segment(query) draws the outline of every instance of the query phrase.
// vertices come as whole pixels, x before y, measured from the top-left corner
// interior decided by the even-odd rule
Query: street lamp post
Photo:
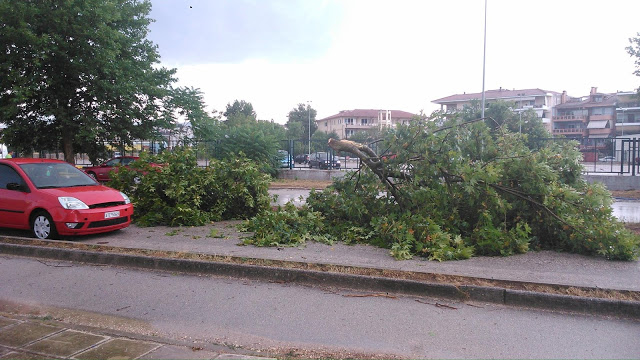
[[[311,129],[310,110],[310,103],[313,101],[307,101],[308,115],[308,153],[310,156],[311,152]]]
[[[483,66],[482,87],[481,116],[484,120],[485,112],[485,74],[486,52],[486,39],[487,17],[487,0],[485,0],[484,23],[484,37],[483,60]]]

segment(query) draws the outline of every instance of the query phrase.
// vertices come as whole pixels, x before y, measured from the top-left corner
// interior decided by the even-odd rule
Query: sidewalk
[[[203,227],[190,227],[178,228],[162,227],[144,228],[133,226],[115,233],[77,239],[77,243],[101,245],[122,248],[132,248],[216,255],[321,264],[325,264],[452,275],[511,281],[538,283],[620,290],[640,291],[640,261],[623,262],[607,260],[603,258],[549,251],[533,252],[507,257],[475,257],[467,260],[443,262],[430,261],[421,258],[399,261],[390,256],[388,250],[366,245],[356,245],[308,243],[300,247],[268,247],[240,246],[243,237],[249,236],[236,230],[237,221],[226,221]]]
[[[0,359],[108,359],[231,359],[266,359],[266,358],[211,349],[178,345],[156,340],[141,339],[130,336],[109,334],[100,329],[93,328],[80,330],[68,327],[61,323],[38,318],[20,318],[0,315]]]
[[[463,284],[431,283],[393,278],[370,277],[333,272],[330,265],[394,272],[408,272],[436,276],[453,276],[519,283],[569,286],[632,292],[637,300],[640,292],[640,261],[616,262],[600,258],[546,251],[506,257],[478,257],[462,261],[434,262],[419,258],[402,261],[393,260],[387,250],[364,245],[349,246],[338,243],[331,245],[312,243],[293,248],[261,248],[253,246],[239,246],[246,235],[236,230],[237,221],[226,221],[207,226],[178,228],[160,227],[142,228],[135,225],[113,233],[77,238],[72,241],[53,241],[43,242],[28,238],[29,232],[0,230],[0,253],[78,261],[176,271],[197,272],[243,277],[247,276],[279,282],[317,282],[327,286],[354,286],[362,291],[407,293],[419,296],[457,296],[461,293],[472,294],[464,300],[500,303],[510,306],[533,307],[577,312],[589,315],[609,315],[640,319],[640,300],[624,301],[580,295],[568,296],[536,292],[535,287],[522,291],[505,290],[492,285],[474,287]],[[72,325],[44,319],[19,317],[0,313],[0,359],[36,359],[40,358],[75,359],[113,358],[130,359],[253,359],[256,354],[242,354],[228,348],[210,349],[193,348],[156,338],[146,338],[130,334],[116,334],[93,328],[77,328]],[[317,265],[313,269],[245,265],[240,262],[216,264],[192,259],[168,259],[163,256],[170,253],[218,255],[234,259],[259,259],[279,262],[278,266],[289,263]],[[123,249],[144,249],[139,256],[117,253]]]

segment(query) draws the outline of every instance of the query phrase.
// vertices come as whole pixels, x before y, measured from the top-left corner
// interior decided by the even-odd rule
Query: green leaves
[[[310,240],[329,244],[333,242],[333,237],[326,233],[326,226],[322,215],[307,208],[297,209],[291,202],[282,207],[278,207],[276,210],[263,212],[242,224],[239,228],[241,231],[254,233],[252,236],[244,240],[244,244],[250,244],[258,246],[299,246]]]
[[[99,152],[101,144],[117,139],[124,144],[135,138],[148,138],[163,115],[162,105],[168,94],[175,71],[158,66],[159,57],[156,46],[146,39],[151,3],[147,0],[124,0],[110,1],[96,0],[74,1],[22,1],[0,0],[0,23],[4,25],[0,37],[0,69],[3,75],[0,85],[0,116],[9,128],[5,140],[20,150],[63,148],[66,161],[73,162],[73,155],[76,150],[94,154]]]
[[[347,243],[368,243],[390,249],[390,254],[397,259],[408,259],[418,255],[436,261],[466,259],[474,255],[507,256],[529,251],[530,249],[548,249],[603,256],[610,259],[628,260],[636,258],[640,249],[640,238],[628,231],[612,216],[610,195],[602,185],[588,184],[581,177],[580,153],[573,142],[534,139],[514,131],[514,118],[503,105],[493,105],[497,119],[489,119],[487,122],[464,118],[465,114],[440,116],[437,114],[428,121],[417,121],[408,126],[401,126],[387,134],[378,147],[386,151],[380,155],[384,174],[395,176],[391,186],[395,187],[394,194],[403,198],[397,200],[369,168],[347,176],[321,192],[312,192],[307,201],[308,208],[297,210],[291,206],[286,209],[286,216],[272,217],[260,223],[261,228],[255,231],[281,235],[293,239],[296,244],[310,236],[285,235],[313,222],[314,236],[327,236]],[[538,119],[527,119],[528,130],[538,130],[543,126]],[[301,215],[310,211],[315,214],[312,222]],[[280,235],[260,236],[275,243]],[[295,218],[295,228],[282,225]],[[320,217],[324,225],[316,223]]]
[[[135,221],[142,225],[194,226],[207,224],[212,221],[231,219],[246,219],[264,211],[270,207],[270,199],[268,193],[269,177],[261,172],[254,163],[244,158],[223,161],[213,160],[207,168],[200,168],[192,151],[188,149],[176,150],[172,152],[164,152],[156,157],[143,152],[140,159],[131,164],[130,168],[120,168],[112,177],[111,186],[128,194],[135,206]]]

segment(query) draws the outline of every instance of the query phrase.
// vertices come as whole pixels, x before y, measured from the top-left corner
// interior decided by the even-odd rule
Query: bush
[[[298,246],[310,240],[326,243],[332,243],[333,239],[332,236],[326,233],[326,226],[323,221],[323,217],[320,213],[312,211],[305,207],[298,209],[290,202],[283,207],[279,206],[276,210],[264,212],[243,223],[239,228],[240,231],[249,231],[254,232],[253,236],[245,240],[244,243],[259,246]]]
[[[112,177],[111,186],[128,194],[135,206],[135,223],[145,226],[161,225],[178,226],[183,225],[190,226],[203,225],[213,221],[232,219],[245,219],[269,208],[270,204],[268,189],[270,178],[259,171],[256,164],[244,158],[223,161],[213,160],[206,169],[198,167],[195,155],[188,149],[180,149],[156,155],[142,153],[140,159],[132,163],[129,168],[121,167]],[[159,167],[155,167],[151,164],[163,164]]]

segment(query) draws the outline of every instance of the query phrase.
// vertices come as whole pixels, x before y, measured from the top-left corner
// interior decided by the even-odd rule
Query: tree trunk
[[[348,140],[342,140],[328,139],[328,146],[337,151],[347,152],[359,158],[365,165],[371,169],[373,173],[377,176],[387,189],[391,193],[395,200],[401,208],[406,208],[406,202],[399,190],[391,179],[395,177],[406,177],[405,175],[399,174],[390,174],[385,167],[383,162],[374,151],[365,145]]]
[[[68,132],[64,132],[63,135],[63,148],[64,160],[69,163],[73,165],[75,165],[75,158],[73,148],[73,135]]]

